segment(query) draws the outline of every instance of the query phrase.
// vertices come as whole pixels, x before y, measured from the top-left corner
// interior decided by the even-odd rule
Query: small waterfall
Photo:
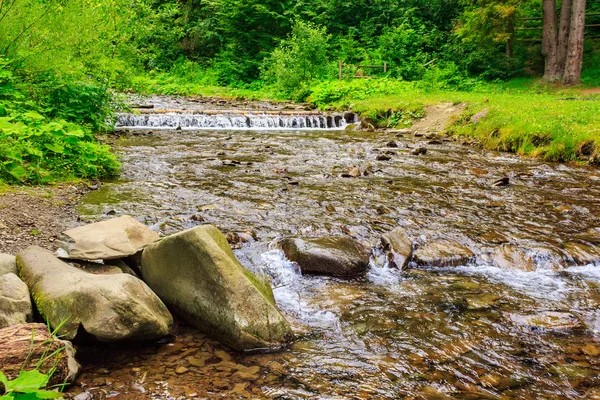
[[[140,114],[122,113],[118,115],[116,128],[135,128],[146,129],[150,128],[161,129],[224,129],[243,130],[254,129],[258,130],[325,129],[340,130],[355,122],[356,117],[354,113],[336,114],[273,114],[259,113],[251,114],[219,113],[186,113],[168,112],[166,113],[144,113]]]

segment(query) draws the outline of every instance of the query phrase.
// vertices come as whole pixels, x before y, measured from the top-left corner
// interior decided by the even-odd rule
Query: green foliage
[[[62,398],[62,394],[54,391],[42,390],[46,387],[51,376],[50,374],[43,374],[36,369],[28,371],[21,371],[18,377],[9,381],[4,374],[0,370],[0,383],[4,385],[5,394],[0,397],[1,400],[38,399],[55,399]]]
[[[324,75],[326,70],[328,47],[328,37],[324,27],[319,27],[311,23],[304,22],[299,20],[294,24],[291,35],[280,43],[279,47],[273,51],[271,55],[266,61],[263,76],[267,82],[273,82],[277,90],[294,98],[302,100],[305,96],[312,80]]]
[[[326,108],[333,105],[337,107],[348,105],[354,100],[363,100],[371,97],[383,95],[397,94],[410,91],[414,84],[394,79],[385,79],[361,80],[341,80],[325,81],[318,84],[311,88],[311,92],[308,101],[322,108]]]

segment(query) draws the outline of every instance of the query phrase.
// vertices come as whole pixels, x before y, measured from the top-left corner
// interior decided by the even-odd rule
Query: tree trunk
[[[515,24],[515,14],[513,14],[509,17],[508,22],[508,31],[509,37],[506,43],[506,54],[507,58],[512,58],[514,51],[514,46]]]
[[[585,23],[585,16],[586,0],[573,0],[567,54],[563,79],[563,83],[566,85],[574,85],[579,83],[581,75],[583,54],[584,35]]]
[[[559,80],[560,78],[559,68],[557,56],[557,43],[556,10],[556,0],[543,0],[543,39],[542,44],[545,61],[544,81],[551,82]]]
[[[558,64],[560,73],[563,74],[564,72],[567,55],[568,47],[568,41],[569,37],[570,27],[572,8],[572,0],[562,0],[559,29],[558,34],[557,54]]]
[[[57,339],[50,334],[45,324],[33,323],[14,325],[0,330],[0,369],[4,372],[8,379],[13,379],[19,376],[20,369],[31,370],[37,367],[41,373],[48,373],[51,369],[56,368],[50,380],[49,385],[58,385],[66,382],[73,383],[81,368],[74,358],[74,350],[70,342]],[[50,357],[53,353],[61,348],[54,356]]]

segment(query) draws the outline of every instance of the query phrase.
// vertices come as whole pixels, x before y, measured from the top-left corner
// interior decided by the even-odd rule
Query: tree
[[[556,0],[543,0],[543,40],[542,45],[545,62],[544,81],[551,82],[561,81],[566,85],[573,85],[579,83],[582,69],[586,0],[563,0],[561,6],[560,21],[557,27]]]

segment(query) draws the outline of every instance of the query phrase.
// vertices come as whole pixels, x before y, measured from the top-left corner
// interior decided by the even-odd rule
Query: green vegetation
[[[0,383],[2,383],[5,389],[5,394],[0,396],[0,400],[39,399],[53,399],[62,398],[61,393],[53,391],[44,390],[52,374],[43,374],[36,369],[28,371],[21,371],[18,377],[9,381],[4,374],[0,371]]]
[[[278,99],[308,100],[322,107],[351,107],[372,119],[384,119],[388,125],[405,125],[422,114],[424,104],[445,101],[468,102],[467,114],[451,129],[454,134],[474,136],[487,148],[508,150],[558,161],[581,158],[576,149],[587,140],[597,141],[596,102],[559,100],[564,97],[581,97],[589,94],[535,85],[544,73],[541,33],[542,0],[409,0],[353,1],[330,0],[281,2],[272,0],[62,0],[51,2],[41,0],[0,0],[0,188],[7,184],[39,184],[112,176],[119,172],[119,163],[108,147],[100,143],[96,135],[110,130],[112,115],[119,106],[116,93],[127,92]],[[592,37],[600,35],[600,3],[588,2],[583,60],[582,86],[591,88],[600,86],[600,41]],[[487,110],[487,116],[475,124],[469,123],[469,116]],[[338,81],[338,61],[342,61],[344,80]],[[363,65],[382,65],[385,61],[390,68],[368,69]],[[559,12],[567,0],[555,0]]]

